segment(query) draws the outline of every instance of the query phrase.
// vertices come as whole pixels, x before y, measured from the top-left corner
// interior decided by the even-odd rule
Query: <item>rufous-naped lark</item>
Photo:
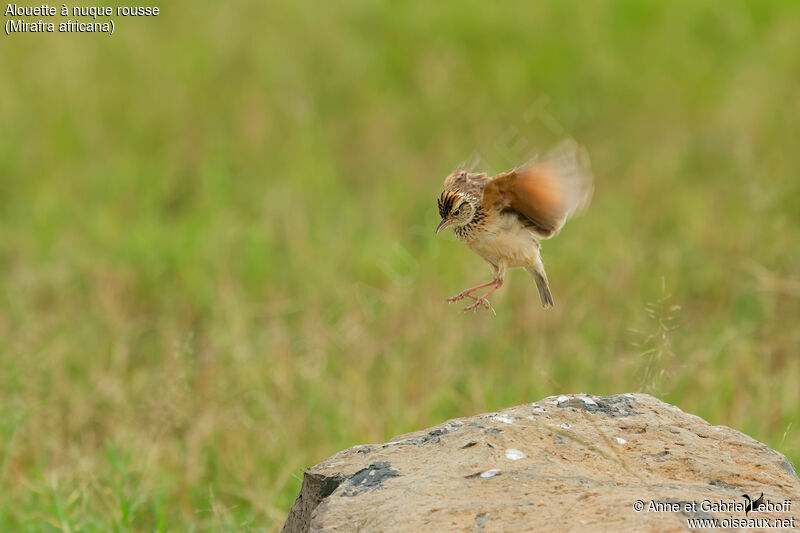
[[[490,177],[483,173],[474,173],[459,168],[444,180],[444,190],[437,201],[441,220],[436,229],[437,234],[446,227],[452,226],[456,237],[484,259],[489,265],[493,274],[492,281],[467,289],[447,300],[453,302],[468,297],[475,301],[464,311],[482,308],[491,309],[487,297],[502,286],[505,273],[509,268],[524,267],[536,283],[543,307],[548,308],[554,305],[540,251],[540,240],[551,238],[559,232],[568,218],[588,205],[593,191],[593,178],[586,150],[571,139],[563,141],[541,158],[535,158],[518,168]],[[477,297],[473,292],[487,288],[487,293]]]

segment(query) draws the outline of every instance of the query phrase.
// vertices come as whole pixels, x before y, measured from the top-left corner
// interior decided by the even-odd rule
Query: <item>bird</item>
[[[745,513],[747,517],[750,511],[756,511],[760,510],[760,509],[763,504],[764,495],[762,491],[759,498],[755,500],[751,500],[751,498],[746,494],[741,495],[748,501],[745,505]]]
[[[436,229],[437,235],[447,227],[452,227],[456,237],[487,262],[493,275],[492,280],[464,290],[446,301],[453,302],[468,298],[475,301],[463,310],[492,309],[488,298],[503,285],[504,277],[508,269],[522,267],[530,274],[537,286],[542,306],[546,308],[554,307],[554,302],[541,254],[541,240],[552,238],[559,233],[568,218],[587,207],[593,194],[594,182],[587,150],[571,138],[566,138],[541,157],[535,157],[519,167],[490,177],[486,174],[459,168],[445,178],[443,191],[438,198],[438,209],[441,220]],[[488,289],[482,296],[472,294],[482,289]]]

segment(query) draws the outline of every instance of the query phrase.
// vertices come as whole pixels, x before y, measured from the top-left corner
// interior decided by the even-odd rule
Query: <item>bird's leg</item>
[[[475,303],[463,309],[465,310],[463,311],[474,310],[481,306],[485,307],[487,309],[491,309],[491,306],[487,298],[490,295],[498,289],[503,285],[503,279],[495,279],[492,283],[494,286],[482,296],[475,298],[477,297],[471,296],[476,300]]]
[[[497,284],[497,280],[491,280],[493,281],[483,284],[467,289],[456,295],[447,299],[448,302],[452,302],[460,300],[466,297],[469,297],[475,300],[479,300],[479,298],[472,295],[471,293],[477,290]]]

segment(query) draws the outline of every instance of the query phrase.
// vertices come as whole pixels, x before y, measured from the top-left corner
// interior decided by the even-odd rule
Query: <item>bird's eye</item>
[[[455,216],[459,215],[460,210],[458,209],[456,209],[453,213],[454,217]]]

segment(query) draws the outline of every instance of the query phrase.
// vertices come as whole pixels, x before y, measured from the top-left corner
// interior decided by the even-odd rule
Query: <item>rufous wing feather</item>
[[[534,160],[516,169],[498,175],[486,184],[482,196],[482,207],[488,211],[510,210],[517,212],[530,222],[534,230],[543,238],[552,237],[560,230],[568,216],[587,205],[591,197],[593,180],[586,153],[573,140],[569,139],[559,144],[543,158]]]

